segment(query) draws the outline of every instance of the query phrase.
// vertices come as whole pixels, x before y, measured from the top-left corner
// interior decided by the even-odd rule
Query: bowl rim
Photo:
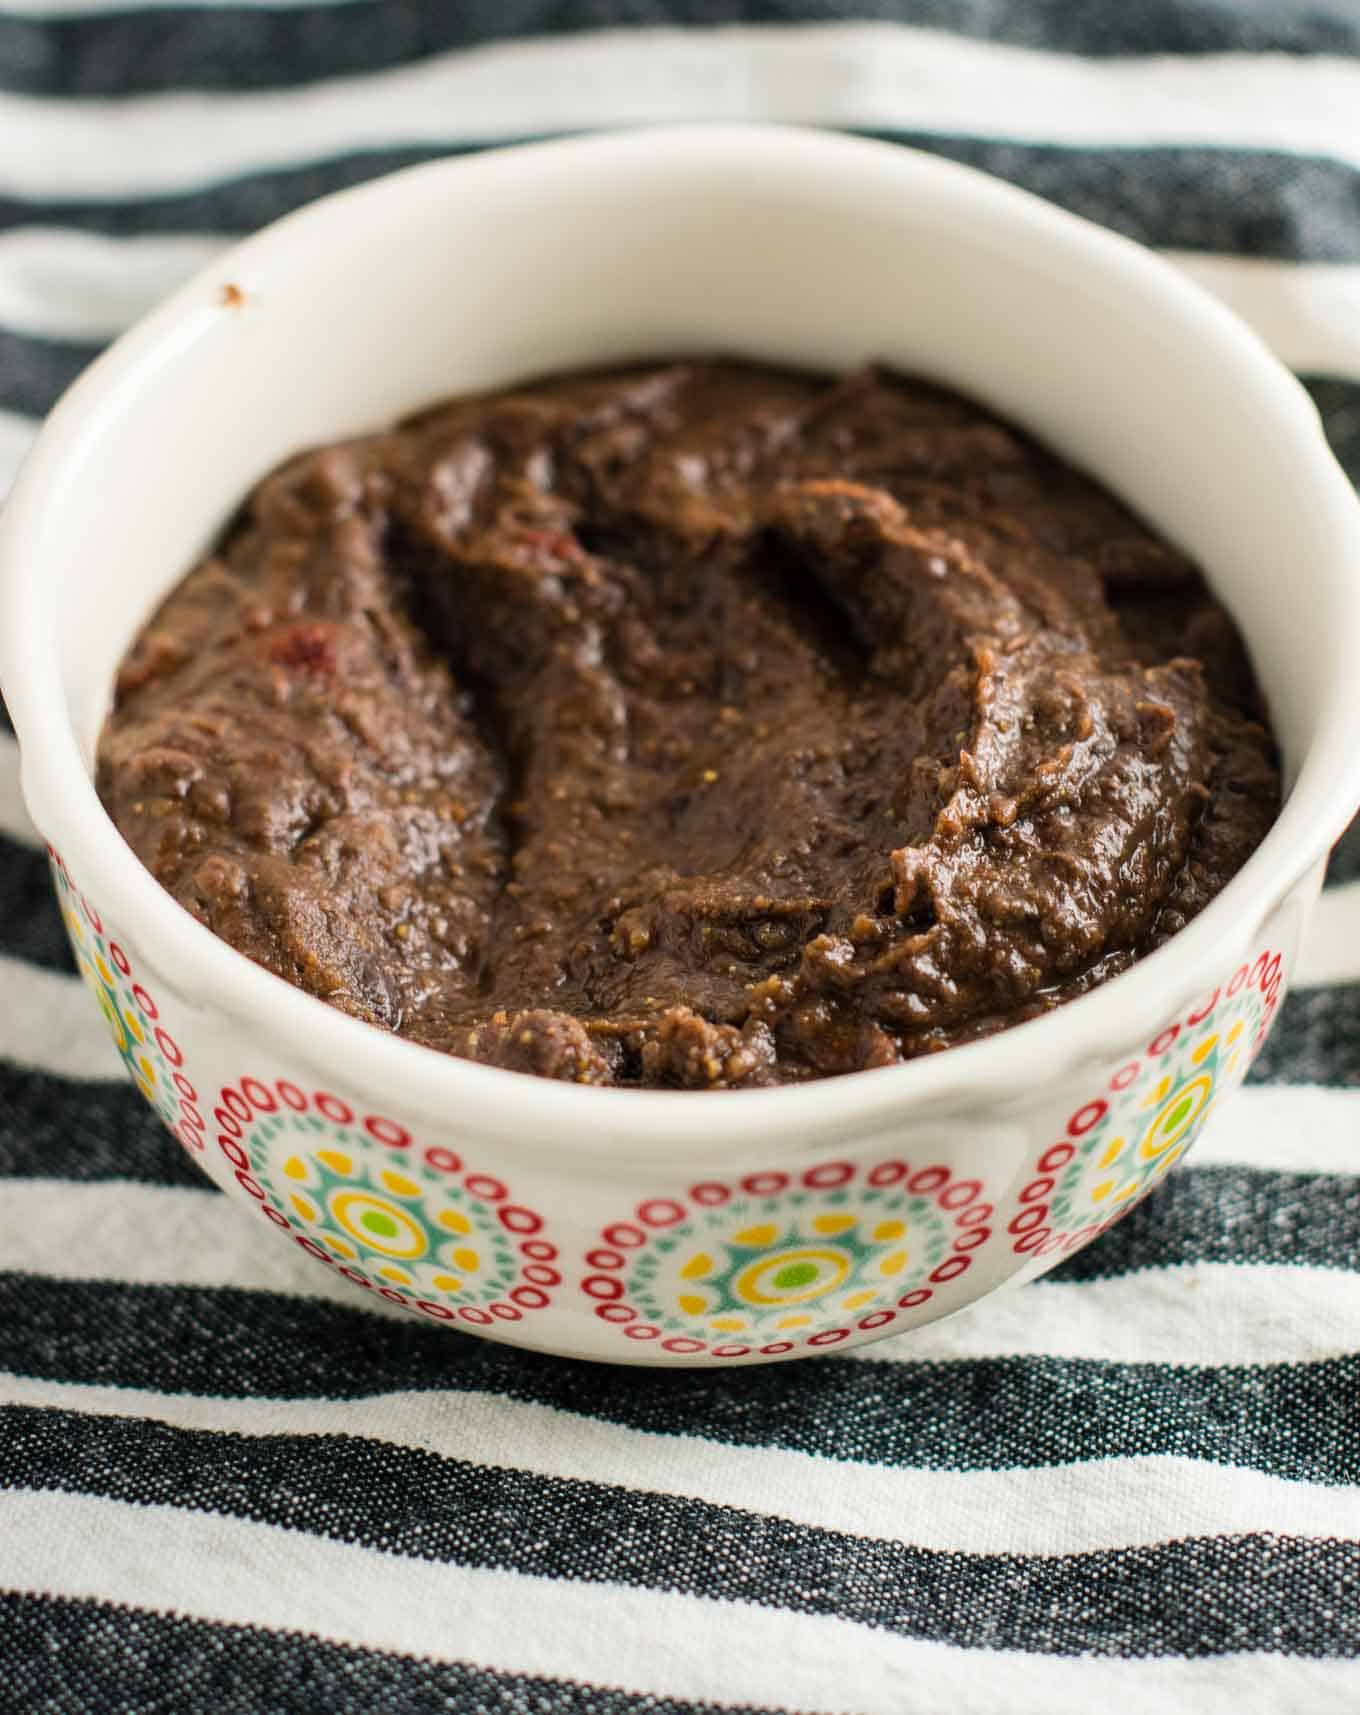
[[[180,1000],[229,1014],[249,1033],[266,1025],[273,1051],[369,1092],[399,1092],[403,1110],[446,1116],[516,1147],[608,1157],[624,1147],[697,1160],[730,1152],[772,1130],[800,1151],[901,1121],[904,1111],[967,1113],[1117,1053],[1133,1036],[1161,1027],[1174,997],[1189,1000],[1225,946],[1239,946],[1324,857],[1360,801],[1360,697],[1342,695],[1340,660],[1360,653],[1360,501],[1330,451],[1317,412],[1299,383],[1236,316],[1153,252],[984,173],[902,145],[798,127],[693,124],[614,131],[445,158],[401,170],[312,202],[228,249],[112,345],[65,394],[44,424],[0,517],[0,670],[21,749],[22,790],[41,834],[81,875],[98,878],[99,901]],[[890,1067],[788,1086],[723,1092],[696,1107],[699,1092],[585,1087],[491,1067],[433,1051],[346,1016],[255,964],[195,920],[142,867],[104,810],[81,761],[41,596],[42,524],[60,489],[66,463],[115,427],[121,401],[195,333],[223,279],[314,255],[329,231],[392,199],[497,176],[707,171],[740,153],[743,173],[804,173],[856,196],[930,196],[1089,269],[1231,365],[1246,407],[1264,413],[1337,545],[1333,680],[1328,702],[1278,818],[1249,862],[1188,926],[1128,970],[1049,1013],[974,1043]]]

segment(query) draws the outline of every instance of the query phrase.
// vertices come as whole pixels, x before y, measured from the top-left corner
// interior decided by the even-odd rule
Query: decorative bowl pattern
[[[941,1146],[917,1156],[867,1147],[830,1159],[676,1182],[659,1168],[643,1194],[620,1206],[607,1188],[517,1179],[469,1159],[456,1124],[417,1130],[347,1094],[312,1087],[304,1069],[260,1068],[219,1082],[215,1071],[194,1082],[188,1062],[219,1063],[224,1045],[212,1028],[200,1047],[192,1020],[172,1035],[159,1000],[60,855],[49,848],[62,913],[80,973],[96,999],[129,1077],[188,1153],[315,1260],[364,1290],[430,1319],[546,1349],[645,1363],[758,1362],[846,1347],[929,1322],[979,1296],[976,1280],[1028,1279],[1091,1241],[1144,1198],[1191,1146],[1217,1104],[1244,1076],[1270,1029],[1285,979],[1281,953],[1265,948],[1078,1103],[1016,1175],[1012,1150],[997,1151],[991,1172]]]
[[[1033,1163],[1033,1175],[1019,1192],[1020,1209],[1007,1226],[1016,1252],[1040,1257],[1069,1252],[1091,1241],[1145,1196],[1194,1143],[1220,1099],[1240,1083],[1266,1039],[1284,987],[1282,955],[1267,948],[1250,964],[1244,963],[1204,1001],[1154,1036],[1144,1055],[1131,1059],[1112,1075],[1105,1091],[1079,1107],[1066,1122],[1063,1136],[1046,1147]]]
[[[360,1285],[434,1318],[485,1327],[548,1307],[562,1280],[558,1247],[544,1236],[545,1217],[513,1199],[502,1178],[468,1169],[458,1151],[445,1143],[419,1143],[405,1127],[378,1114],[360,1114],[343,1098],[280,1078],[270,1082],[248,1075],[221,1089],[213,1115],[217,1145],[240,1185],[274,1224],[293,1230],[302,1249]]]
[[[730,1359],[820,1349],[913,1320],[911,1315],[968,1272],[977,1249],[992,1240],[995,1210],[978,1178],[959,1179],[944,1164],[889,1158],[866,1162],[845,1159],[821,1162],[795,1172],[773,1169],[746,1175],[733,1184],[711,1179],[689,1186],[683,1195],[644,1198],[622,1219],[605,1223],[584,1259],[588,1271],[579,1283],[598,1317],[634,1342],[656,1342],[660,1353]]]
[[[156,1001],[135,975],[121,943],[107,930],[102,916],[76,884],[59,852],[47,847],[63,921],[80,976],[96,1000],[129,1078],[191,1155],[203,1152],[205,1125],[196,1088],[187,1076],[183,1051],[167,1029]]]

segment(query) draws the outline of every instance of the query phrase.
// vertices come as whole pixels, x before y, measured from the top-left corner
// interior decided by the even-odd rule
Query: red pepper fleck
[[[531,551],[548,559],[559,561],[570,561],[582,558],[584,551],[574,535],[567,531],[555,528],[529,529],[523,533],[522,540]]]
[[[333,634],[330,628],[314,623],[303,623],[291,627],[276,635],[268,646],[269,659],[279,665],[324,675],[334,675],[338,665]]]

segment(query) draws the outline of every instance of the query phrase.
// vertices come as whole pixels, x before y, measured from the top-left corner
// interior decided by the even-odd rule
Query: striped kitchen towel
[[[995,1715],[1001,1711],[1343,1715],[1360,1701],[1360,834],[1338,850],[1303,969],[1249,1086],[1164,1191],[1041,1283],[908,1337],[840,1357],[737,1373],[616,1371],[523,1355],[393,1316],[288,1252],[208,1186],[127,1085],[68,959],[42,856],[19,801],[14,738],[0,725],[0,1709],[61,1715],[274,1715],[674,1715],[697,1708],[849,1715]],[[1244,314],[1307,380],[1343,459],[1360,479],[1360,6],[1345,0],[756,0],[744,7],[680,0],[0,0],[0,482],[56,395],[103,343],[230,238],[316,195],[416,159],[588,126],[704,116],[806,121],[907,141],[990,170],[1165,251]]]

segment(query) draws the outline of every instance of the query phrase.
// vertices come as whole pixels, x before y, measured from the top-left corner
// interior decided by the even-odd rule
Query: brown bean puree
[[[1226,884],[1261,840],[1279,807],[1276,756],[1238,635],[1194,568],[1093,483],[975,405],[941,389],[874,370],[831,381],[721,361],[571,377],[445,405],[396,430],[302,456],[261,484],[214,552],[165,600],[124,661],[99,755],[98,790],[136,854],[194,917],[263,966],[353,1016],[454,1055],[580,1083],[717,1088],[791,1082],[891,1063],[991,1033],[1077,996],[1169,938]]]

